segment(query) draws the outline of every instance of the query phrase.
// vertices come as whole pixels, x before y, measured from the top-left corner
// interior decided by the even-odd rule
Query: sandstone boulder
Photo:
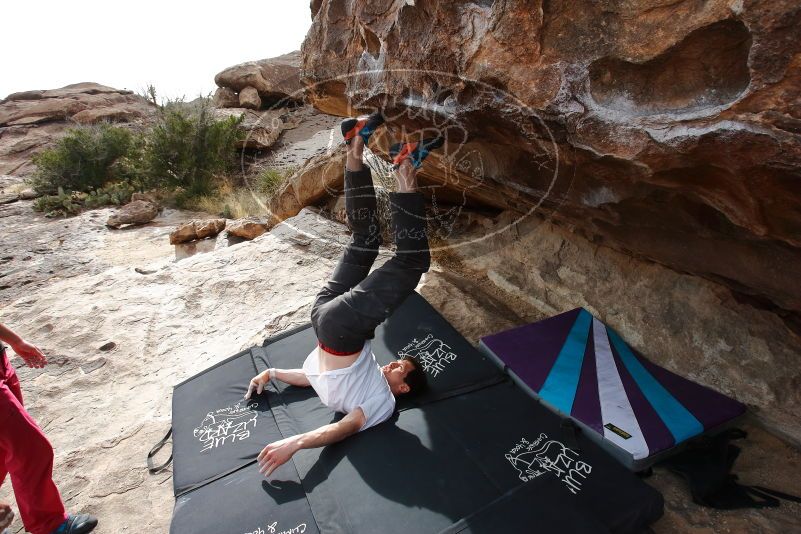
[[[0,102],[0,127],[4,127],[55,121],[62,121],[73,118],[78,122],[88,123],[106,119],[114,119],[129,120],[135,117],[144,117],[154,113],[154,106],[145,99],[126,90],[119,90],[93,83],[80,83],[66,86],[56,90],[15,93]]]
[[[194,220],[180,225],[173,231],[169,235],[170,244],[178,244],[192,241],[198,238],[195,229]]]
[[[272,109],[261,111],[257,111],[236,107],[238,108],[220,108],[213,110],[216,117],[223,118],[232,116],[243,117],[242,121],[238,127],[246,133],[243,140],[238,143],[238,148],[263,149],[271,147],[278,139],[281,133],[287,126],[283,118],[285,108]]]
[[[226,223],[226,219],[209,219],[207,220],[193,220],[180,225],[172,232],[169,235],[170,244],[179,244],[215,236],[225,229]]]
[[[269,106],[283,100],[287,102],[298,102],[302,100],[302,88],[299,77],[300,57],[300,52],[296,51],[279,57],[244,63],[227,68],[215,76],[215,83],[222,88],[226,88],[240,94],[240,106],[242,101],[241,92],[249,87],[254,88],[265,105]]]
[[[215,107],[224,108],[239,107],[239,98],[235,91],[226,87],[218,87],[215,92],[213,98],[213,103]]]
[[[442,256],[456,259],[506,300],[526,303],[543,316],[584,304],[621,331],[635,347],[660,347],[648,355],[671,369],[749,402],[764,425],[801,443],[798,351],[790,349],[801,340],[801,211],[801,107],[801,13],[796,2],[615,2],[518,0],[486,2],[407,2],[352,0],[315,0],[312,4],[313,22],[303,45],[302,81],[308,101],[323,112],[344,116],[381,107],[389,121],[374,137],[379,152],[404,131],[447,136],[447,146],[431,155],[419,175],[438,209],[479,207],[494,223],[472,222],[477,249],[451,242]]]
[[[106,225],[113,228],[118,228],[124,225],[135,225],[148,223],[158,215],[159,211],[158,205],[144,200],[134,200],[121,208],[107,219]]]
[[[801,191],[797,185],[801,176],[801,20],[794,0],[754,3],[715,0],[699,3],[512,0],[503,2],[404,2],[354,0],[313,2],[313,22],[304,42],[302,74],[308,100],[324,112],[345,116],[382,105],[394,131],[428,128],[448,132],[448,147],[430,157],[420,177],[439,188],[438,196],[524,215],[535,209],[613,248],[715,281],[758,308],[771,308],[790,325],[801,325],[801,278],[795,275],[801,260]]]
[[[132,122],[149,121],[157,111],[153,104],[129,91],[119,90],[93,83],[81,83],[66,86],[61,89],[28,91],[11,94],[0,102],[0,174],[29,175],[35,168],[31,161],[31,155],[52,144],[71,126],[109,120],[117,122]]]
[[[195,222],[195,230],[197,239],[203,239],[209,237],[215,236],[225,229],[226,223],[226,219],[212,219],[208,220]]]
[[[304,166],[289,177],[270,201],[268,205],[273,224],[298,214],[304,207],[315,204],[329,197],[334,197],[343,190],[343,171],[345,160],[345,152],[338,152],[332,156],[327,154],[322,154],[309,159]]]
[[[41,195],[32,188],[28,187],[19,192],[18,196],[20,200],[31,200],[37,198]]]
[[[261,99],[257,90],[253,87],[249,86],[242,89],[239,93],[239,106],[243,108],[252,109],[257,110],[261,108]]]
[[[228,235],[250,240],[254,239],[267,231],[269,227],[269,221],[259,217],[250,217],[248,218],[238,219],[231,222],[227,225],[227,231]]]
[[[23,178],[16,176],[4,174],[0,174],[0,204],[7,204],[15,202],[18,200],[28,200],[27,196],[29,188],[27,184]],[[25,198],[23,198],[23,193],[25,193]]]
[[[0,127],[0,173],[21,176],[30,176],[35,168],[31,160],[31,156],[45,147],[52,146],[58,138],[62,136],[65,131],[69,126],[69,122],[51,122],[30,126],[18,126]]]

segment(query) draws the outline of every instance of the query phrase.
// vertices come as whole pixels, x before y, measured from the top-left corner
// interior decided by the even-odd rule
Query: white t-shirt
[[[360,430],[364,430],[384,421],[392,415],[395,407],[395,398],[371,350],[371,342],[367,340],[358,358],[348,367],[323,372],[319,372],[319,353],[316,347],[308,356],[303,365],[303,371],[324,405],[338,412],[347,414],[361,407],[366,421]]]

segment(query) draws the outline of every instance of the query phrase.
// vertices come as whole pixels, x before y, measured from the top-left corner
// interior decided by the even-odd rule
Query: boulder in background
[[[134,200],[121,208],[107,219],[106,225],[113,228],[118,228],[124,225],[135,225],[148,223],[158,215],[160,207],[156,204],[145,200]]]
[[[226,224],[226,219],[209,219],[207,220],[193,220],[180,225],[172,232],[169,235],[170,244],[174,245],[215,236],[225,228]]]
[[[269,221],[260,217],[247,217],[249,218],[237,219],[231,222],[227,226],[227,231],[228,235],[250,240],[254,239],[267,231],[269,227]]]
[[[261,109],[262,102],[257,90],[253,87],[249,86],[242,89],[239,93],[239,107],[256,110]]]
[[[221,88],[227,89],[239,95],[239,105],[242,105],[241,93],[248,87],[254,88],[265,105],[270,106],[285,99],[287,104],[302,101],[302,87],[300,83],[300,51],[295,51],[278,57],[243,63],[227,68],[215,76],[215,83]],[[220,96],[220,102],[229,102],[231,93],[226,92]]]

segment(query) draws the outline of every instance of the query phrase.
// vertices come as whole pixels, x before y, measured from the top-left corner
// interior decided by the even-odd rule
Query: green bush
[[[103,188],[89,192],[83,203],[86,209],[91,209],[104,206],[113,205],[119,206],[128,203],[135,191],[135,187],[129,183],[125,182],[120,182],[107,185]]]
[[[237,167],[237,144],[245,135],[237,126],[242,122],[242,117],[231,117],[221,120],[215,119],[210,103],[207,99],[201,99],[198,104],[169,103],[162,108],[158,123],[149,131],[144,150],[144,163],[149,185],[159,187],[181,188],[188,197],[207,195],[214,190],[214,176],[232,171]]]
[[[238,159],[237,145],[246,135],[239,127],[243,117],[231,117],[221,120],[215,118],[210,99],[201,98],[191,103],[172,101],[161,107],[155,124],[143,133],[136,133],[128,129],[106,123],[70,129],[55,147],[43,151],[33,158],[38,168],[33,180],[34,188],[44,195],[36,205],[38,209],[52,215],[67,215],[76,213],[82,209],[124,203],[135,189],[159,188],[174,191],[179,205],[191,203],[195,199],[214,195],[221,185],[215,178],[235,170]]]
[[[38,211],[44,212],[47,217],[63,216],[76,214],[80,212],[82,208],[82,204],[81,200],[82,193],[76,192],[71,192],[67,193],[59,186],[55,195],[45,195],[38,198],[34,201],[34,209]]]
[[[99,188],[109,181],[135,179],[137,163],[135,153],[139,143],[137,136],[127,129],[106,123],[70,129],[58,142],[55,147],[44,150],[32,158],[38,168],[33,178],[33,186],[38,192],[46,194],[56,194],[59,189],[83,192]]]
[[[284,171],[271,167],[263,169],[258,175],[257,184],[257,191],[264,194],[268,197],[270,197],[277,193],[289,174]]]
[[[220,216],[227,219],[231,219],[235,218],[233,210],[230,205],[231,204],[225,203],[221,212],[220,211]]]
[[[40,197],[34,201],[34,209],[45,213],[47,217],[74,215],[85,209],[92,209],[109,205],[122,205],[128,203],[135,190],[134,185],[124,182],[110,184],[87,193],[74,191],[66,192],[60,186],[55,195],[47,195]]]

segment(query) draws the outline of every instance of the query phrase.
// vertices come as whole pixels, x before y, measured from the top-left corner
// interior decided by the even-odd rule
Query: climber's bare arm
[[[338,442],[358,432],[365,424],[366,418],[361,408],[356,408],[354,411],[344,416],[340,421],[322,426],[314,430],[301,434],[293,436],[271,443],[264,447],[258,456],[260,472],[266,476],[270,476],[275,469],[289,460],[298,450],[321,447]]]
[[[309,387],[310,384],[302,369],[291,369],[287,370],[281,369],[271,369],[266,370],[253,378],[249,384],[245,399],[249,399],[254,393],[261,394],[264,388],[271,378],[275,379],[294,386],[303,387]]]

